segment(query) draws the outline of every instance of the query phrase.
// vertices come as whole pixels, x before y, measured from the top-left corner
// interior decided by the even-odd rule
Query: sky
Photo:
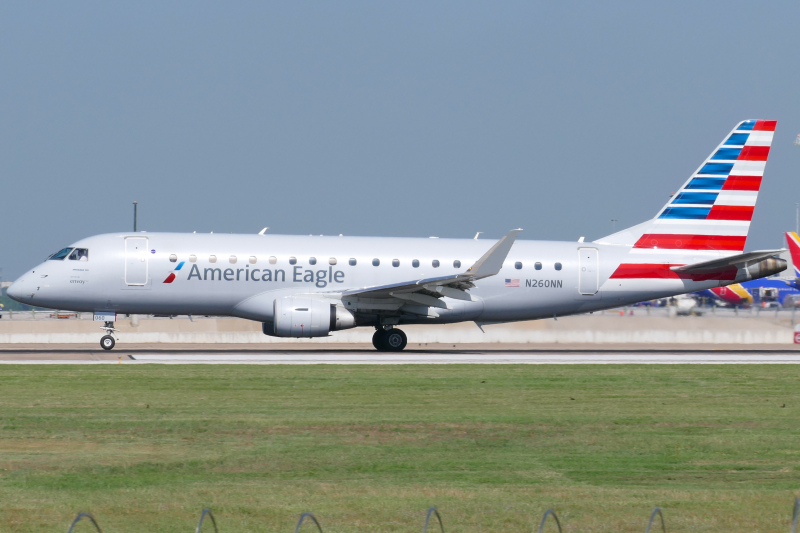
[[[132,201],[139,201],[139,230],[255,233],[268,225],[270,233],[438,237],[497,238],[520,226],[523,239],[592,240],[651,218],[741,119],[775,119],[778,124],[746,249],[783,248],[783,232],[795,229],[795,204],[800,201],[800,146],[792,145],[800,130],[800,3],[794,2],[235,2],[6,2],[0,5],[0,263],[5,281],[14,279],[52,253],[87,235],[132,230]]]

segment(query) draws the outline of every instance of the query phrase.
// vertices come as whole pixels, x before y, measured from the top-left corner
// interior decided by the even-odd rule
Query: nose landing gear
[[[110,335],[106,335],[101,338],[100,343],[101,347],[105,350],[110,350],[114,348],[115,344],[115,339]]]
[[[406,347],[407,343],[407,336],[401,329],[393,328],[386,330],[379,326],[373,336],[372,341],[375,348],[379,351],[401,352]]]
[[[115,344],[115,339],[112,333],[119,331],[114,328],[114,322],[106,321],[104,326],[100,327],[107,333],[100,339],[100,346],[105,350],[110,350],[114,348]]]

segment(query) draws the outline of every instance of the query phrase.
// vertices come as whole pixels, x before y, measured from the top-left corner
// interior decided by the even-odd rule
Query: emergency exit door
[[[599,288],[599,267],[598,250],[595,248],[579,248],[579,292],[583,295],[592,295],[597,293]]]
[[[127,285],[142,286],[147,283],[148,269],[148,239],[145,237],[127,237],[125,240],[125,281]]]

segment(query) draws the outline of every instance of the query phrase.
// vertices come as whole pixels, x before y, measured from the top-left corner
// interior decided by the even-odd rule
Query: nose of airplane
[[[24,292],[22,280],[17,280],[9,286],[6,292],[7,295],[14,300],[22,302],[24,297]]]

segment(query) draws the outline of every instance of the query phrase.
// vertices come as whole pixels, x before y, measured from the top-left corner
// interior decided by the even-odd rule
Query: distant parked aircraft
[[[20,277],[8,290],[8,295],[21,302],[54,308],[93,312],[108,333],[100,340],[104,349],[114,348],[114,321],[119,314],[193,314],[234,316],[262,322],[264,334],[280,337],[324,337],[333,331],[360,326],[374,327],[373,345],[379,350],[400,351],[408,341],[398,325],[463,322],[496,323],[553,317],[593,311],[712,288],[764,277],[785,270],[787,262],[775,257],[783,250],[743,251],[775,128],[776,121],[748,120],[738,124],[660,211],[650,220],[592,242],[515,241],[521,229],[512,230],[488,249],[483,239],[434,239],[154,233],[115,233],[86,238],[68,246]],[[387,203],[386,216],[401,220],[408,214],[407,206]],[[575,217],[578,206],[565,199]]]
[[[796,232],[785,232],[788,247],[794,268],[795,288],[798,288],[798,280],[800,280],[800,238]]]

